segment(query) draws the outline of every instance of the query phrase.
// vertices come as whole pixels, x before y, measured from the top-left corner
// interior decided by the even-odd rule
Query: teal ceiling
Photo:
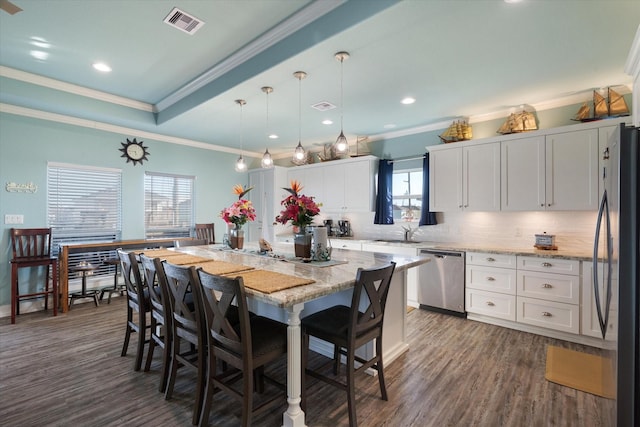
[[[303,145],[317,148],[335,140],[340,130],[340,64],[333,55],[345,49],[351,56],[344,64],[344,131],[353,144],[357,136],[383,137],[410,133],[462,117],[480,118],[504,113],[524,105],[538,106],[564,98],[576,103],[589,98],[590,89],[631,84],[631,77],[625,74],[624,65],[640,20],[640,1],[543,1],[525,0],[515,5],[499,0],[207,0],[11,0],[24,11],[12,15],[0,10],[0,99],[3,111],[15,112],[15,106],[59,115],[125,128],[132,136],[154,134],[179,143],[216,145],[222,149],[256,156],[268,146],[272,153],[288,155],[297,143],[300,132]],[[174,6],[206,23],[191,36],[162,22]],[[275,89],[269,96],[269,131],[280,135],[278,140],[267,140],[267,98],[260,87],[271,86]],[[110,74],[97,73],[90,64],[103,60],[114,69]],[[338,107],[322,112],[310,107],[319,102],[330,102]],[[309,74],[301,83],[292,76],[299,69]],[[407,95],[417,98],[413,105],[401,105],[400,100]],[[240,117],[240,108],[233,101],[240,98],[247,101]],[[44,52],[47,58],[34,58],[32,51]],[[332,125],[320,124],[325,118],[333,121]]]

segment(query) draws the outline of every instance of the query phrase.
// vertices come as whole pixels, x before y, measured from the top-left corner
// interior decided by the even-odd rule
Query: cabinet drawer
[[[466,289],[466,310],[471,313],[476,313],[507,320],[516,321],[516,316],[515,310],[516,306],[516,297],[511,295],[503,294],[472,289]]]
[[[332,239],[331,244],[333,248],[341,249],[356,250],[361,251],[362,249],[362,243],[358,241],[359,242],[337,239]]]
[[[579,334],[579,305],[574,305],[541,300],[524,297],[517,297],[518,306],[517,311],[517,321],[523,323],[571,333],[575,334]]]
[[[518,265],[518,269],[533,271],[574,275],[580,275],[580,261],[552,258],[531,257],[523,256],[517,256]]]
[[[533,272],[518,270],[517,279],[517,292],[518,296],[532,297],[552,301],[573,304],[579,304],[580,285],[580,277],[568,275]]]
[[[466,287],[476,289],[504,293],[514,295],[516,294],[516,270],[510,269],[479,266],[471,265],[466,265]]]
[[[516,268],[516,256],[514,255],[494,254],[488,253],[466,252],[466,264],[485,266],[507,268]]]

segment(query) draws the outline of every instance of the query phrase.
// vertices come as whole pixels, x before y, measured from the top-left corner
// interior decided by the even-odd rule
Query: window
[[[47,225],[52,228],[52,253],[57,256],[60,243],[79,243],[111,241],[121,239],[121,170],[52,163],[47,165]],[[71,254],[69,261],[69,266],[85,260],[99,267],[104,259],[114,257],[115,253],[96,253]],[[93,274],[107,274],[113,272],[112,267],[105,266]]]
[[[195,177],[145,172],[145,238],[164,238],[189,237],[194,226],[194,205],[193,194]]]
[[[418,221],[420,217],[422,202],[423,173],[422,169],[413,169],[409,170],[404,170],[394,171],[392,187],[393,207],[394,220],[403,220],[407,221],[414,220]]]

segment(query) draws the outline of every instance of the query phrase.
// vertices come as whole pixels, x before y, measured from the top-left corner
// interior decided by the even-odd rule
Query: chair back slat
[[[144,282],[143,282],[135,252],[126,252],[121,249],[116,250],[120,259],[122,275],[126,286],[128,304],[139,311],[144,312],[146,308],[144,289]]]
[[[236,355],[236,357],[241,357],[245,354],[251,354],[251,330],[246,295],[242,278],[229,278],[210,274],[198,268],[197,272],[202,292],[204,312],[212,344],[216,350],[216,354],[222,356],[228,351]],[[233,306],[234,301],[238,306]],[[239,321],[238,325],[232,324]]]
[[[160,258],[151,258],[140,253],[139,258],[141,263],[144,276],[144,280],[147,286],[151,306],[152,314],[161,324],[168,324],[168,319],[171,312],[171,308],[168,304],[165,308],[164,302],[169,303],[170,299],[167,294],[168,290]]]
[[[388,294],[392,276],[395,268],[393,261],[390,265],[383,268],[359,269],[356,276],[356,282],[352,299],[351,321],[349,327],[349,333],[355,336],[361,334],[378,327],[382,327],[383,318]]]
[[[207,244],[214,244],[215,240],[214,223],[208,223],[204,224],[195,224],[195,235],[196,239],[206,240]]]
[[[14,260],[33,258],[42,258],[49,257],[51,252],[51,228],[38,228],[24,229],[12,228],[10,233]]]

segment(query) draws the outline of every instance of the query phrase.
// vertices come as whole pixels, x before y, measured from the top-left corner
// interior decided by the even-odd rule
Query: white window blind
[[[49,163],[47,170],[47,223],[52,229],[52,252],[57,255],[60,243],[79,243],[112,241],[121,239],[121,171],[116,169],[97,168],[72,165]],[[99,266],[103,260],[115,255],[108,253],[87,253],[73,255],[69,260],[70,267],[80,261],[85,261]]]
[[[194,225],[194,185],[195,177],[146,172],[145,177],[145,232],[146,238],[162,238],[189,237]]]

